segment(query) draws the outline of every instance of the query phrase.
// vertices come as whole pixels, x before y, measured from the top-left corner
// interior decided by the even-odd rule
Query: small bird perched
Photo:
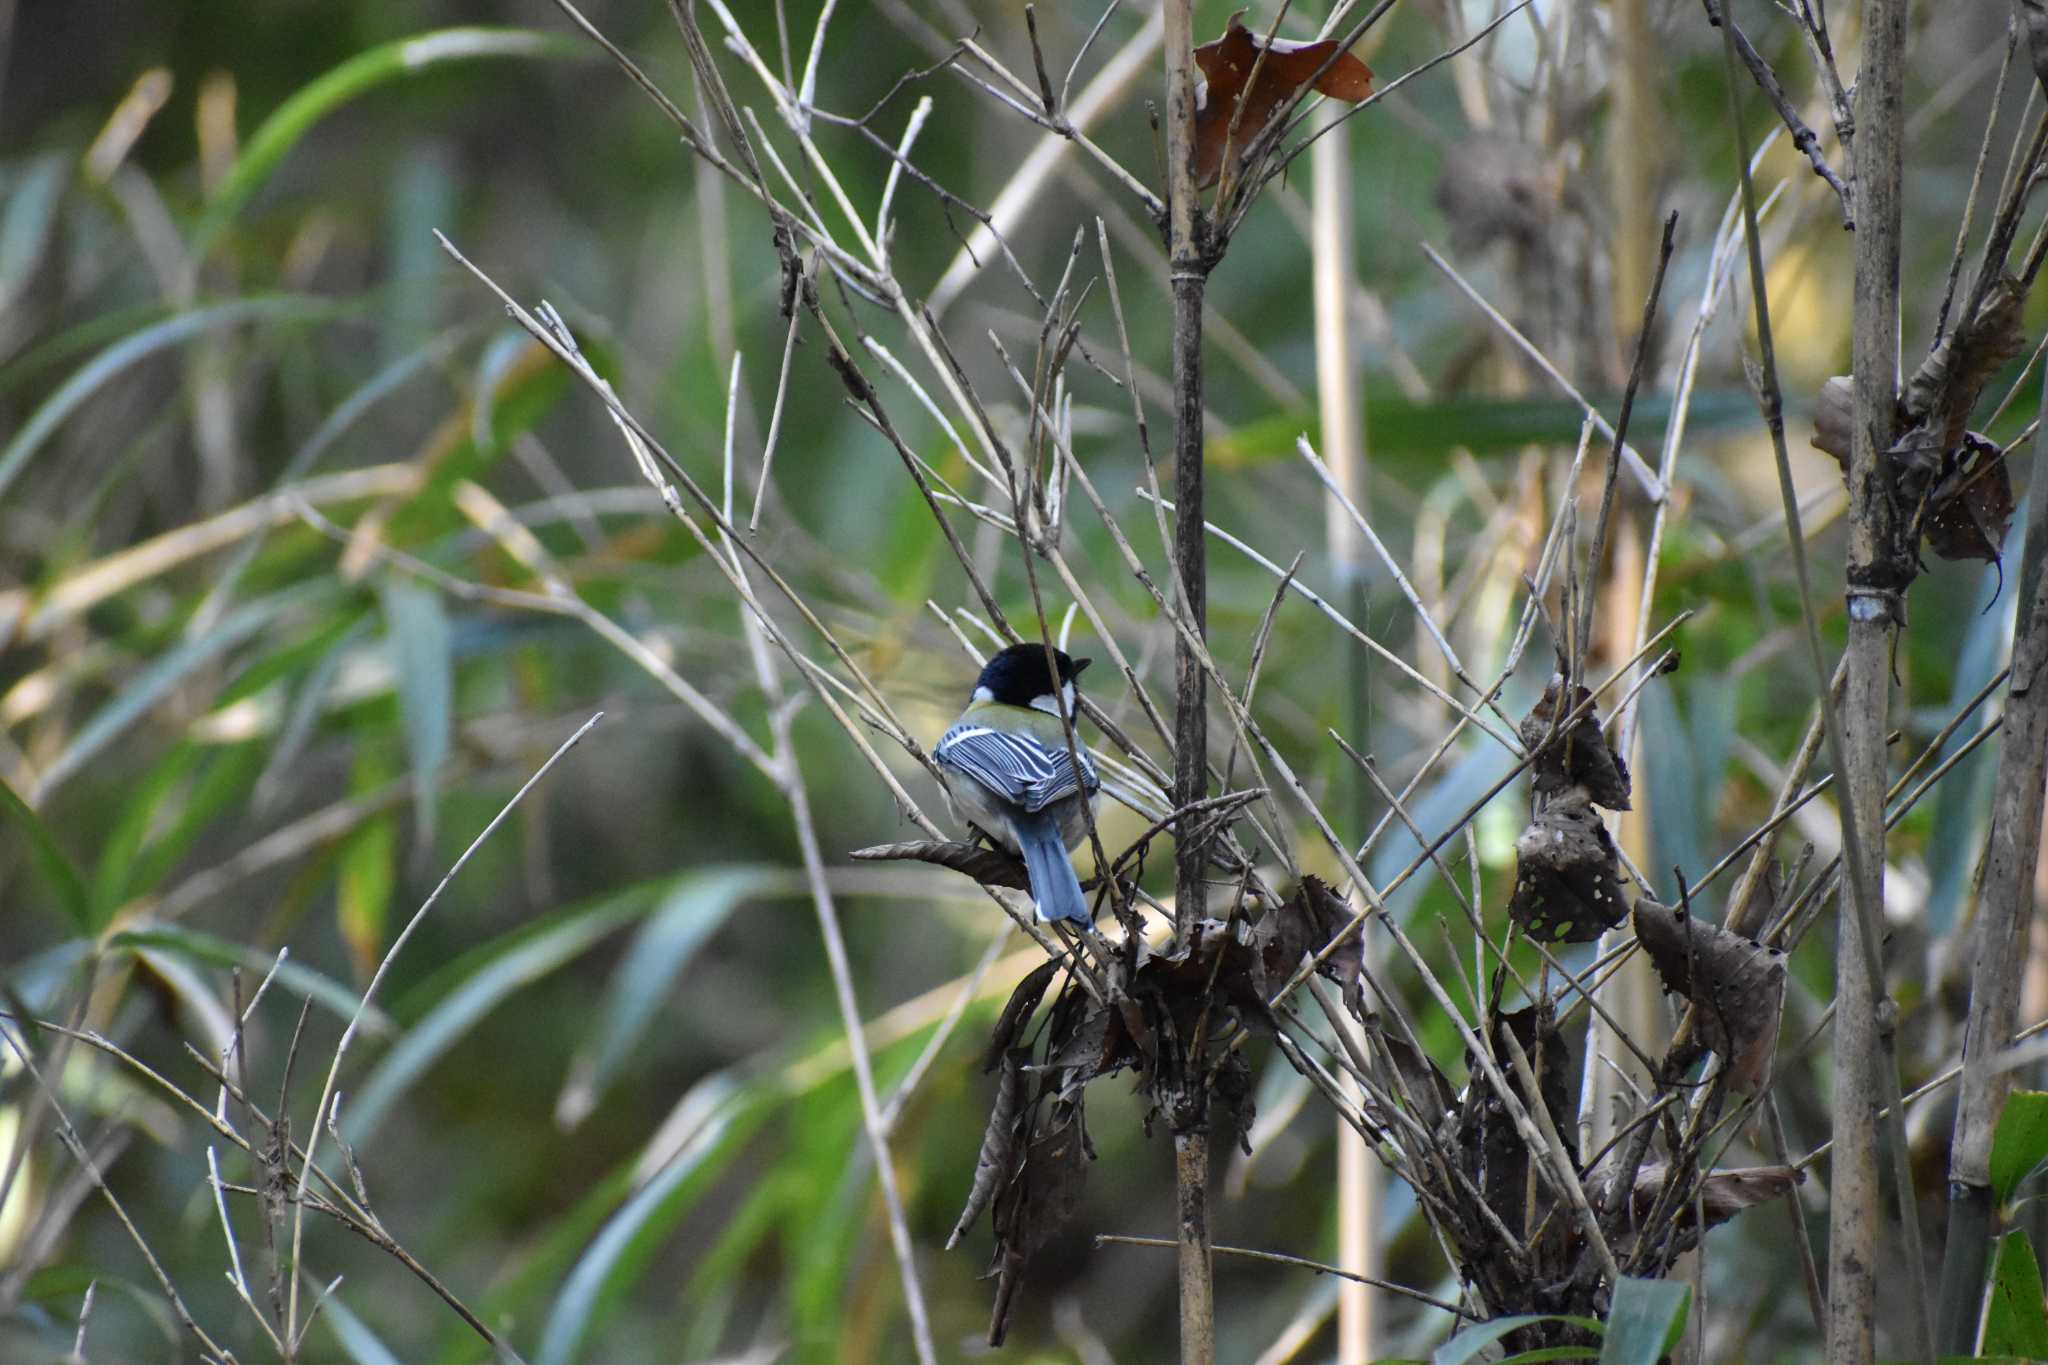
[[[956,806],[974,826],[1024,859],[1039,919],[1090,923],[1091,917],[1067,851],[1085,835],[1089,805],[1101,786],[1095,767],[1077,742],[1071,755],[1061,715],[1073,716],[1076,703],[1075,678],[1091,661],[1051,650],[1036,642],[1007,646],[989,660],[980,675],[969,705],[932,751]]]

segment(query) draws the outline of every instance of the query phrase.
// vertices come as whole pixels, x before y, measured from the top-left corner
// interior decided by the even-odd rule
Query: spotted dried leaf
[[[1553,799],[1516,839],[1517,873],[1509,907],[1511,916],[1531,937],[1546,943],[1589,942],[1622,921],[1627,914],[1616,849],[1584,787],[1574,787]]]
[[[1048,960],[1035,968],[1019,981],[993,1027],[983,1063],[983,1072],[991,1071],[1001,1064],[1012,1047],[1018,1032],[1036,1009],[1060,965],[1059,960]]]
[[[1533,787],[1536,793],[1549,796],[1575,786],[1584,787],[1595,804],[1611,810],[1630,810],[1631,778],[1626,763],[1607,741],[1596,707],[1588,706],[1579,720],[1565,727],[1559,723],[1591,699],[1590,689],[1576,684],[1569,689],[1569,702],[1563,678],[1554,675],[1545,692],[1520,723],[1519,735],[1532,753]]]
[[[1309,89],[1354,104],[1372,94],[1372,73],[1366,64],[1331,40],[1314,42],[1272,41],[1247,29],[1234,14],[1222,38],[1194,49],[1194,58],[1203,76],[1196,88],[1194,167],[1198,188],[1210,188],[1222,175],[1227,147],[1233,175],[1241,168],[1245,151],[1276,117]]]
[[[1767,1082],[1776,1047],[1786,985],[1785,954],[1690,916],[1682,909],[1639,901],[1634,914],[1635,930],[1667,991],[1683,996],[1697,1006],[1698,1029],[1707,1046],[1722,1057],[1733,1084],[1753,1093]]]
[[[1939,557],[1949,560],[1977,560],[1997,564],[2014,512],[2014,494],[2004,448],[1977,433],[1966,433],[1950,468],[1928,495],[1928,505],[1922,529],[1928,546]]]

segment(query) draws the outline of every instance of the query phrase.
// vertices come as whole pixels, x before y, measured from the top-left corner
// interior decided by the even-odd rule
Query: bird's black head
[[[1056,649],[1050,652],[1057,669],[1057,679],[1048,671],[1047,651],[1043,643],[1027,642],[1006,647],[988,661],[978,679],[975,694],[977,700],[992,700],[1003,704],[1024,707],[1043,702],[1041,709],[1051,709],[1051,698],[1061,693],[1091,661],[1085,658],[1077,660]]]

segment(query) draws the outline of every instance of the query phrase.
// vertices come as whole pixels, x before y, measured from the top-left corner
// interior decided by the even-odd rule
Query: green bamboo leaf
[[[205,634],[184,640],[146,665],[115,698],[93,715],[73,738],[71,744],[44,770],[40,790],[45,795],[73,775],[103,747],[152,708],[195,669],[242,643],[290,611],[336,591],[333,585],[316,580],[237,608]]]
[[[552,973],[645,911],[649,898],[642,888],[594,905],[553,917],[484,950],[463,955],[451,989],[409,1028],[343,1110],[343,1125],[352,1144],[367,1141],[388,1111],[424,1073],[493,1009],[518,990]]]
[[[7,187],[5,210],[0,212],[0,307],[10,307],[41,261],[76,159],[62,152],[49,152],[33,160]]]
[[[2048,1092],[2015,1089],[2008,1097],[1995,1129],[1989,1165],[1993,1189],[2000,1204],[2008,1203],[2020,1181],[2048,1159]]]
[[[130,949],[150,948],[186,957],[198,963],[218,968],[241,967],[249,990],[272,970],[276,955],[251,946],[235,943],[180,925],[150,923],[113,935],[109,946]],[[342,1020],[353,1018],[360,1003],[359,993],[321,973],[289,958],[275,967],[274,987],[310,1000]],[[394,1024],[388,1014],[373,1004],[363,1015],[361,1029],[366,1035],[377,1036],[391,1033]]]
[[[772,868],[730,867],[698,870],[678,880],[639,929],[602,996],[597,1017],[571,1066],[555,1113],[565,1127],[580,1123],[641,1039],[660,1006],[671,997],[675,980],[699,949],[743,900],[763,893],[783,879]]]
[[[1601,1365],[1654,1365],[1673,1349],[1684,1326],[1691,1295],[1690,1285],[1677,1281],[1623,1277],[1615,1286],[1603,1348],[1599,1356]]]
[[[4,491],[32,456],[64,420],[85,403],[113,376],[156,352],[212,330],[250,321],[315,321],[341,316],[352,310],[349,305],[331,300],[286,295],[242,298],[175,315],[143,328],[111,345],[74,373],[35,409],[27,421],[0,452],[0,493]]]
[[[439,591],[395,575],[386,577],[379,588],[386,625],[386,641],[399,700],[411,769],[418,839],[422,847],[431,848],[439,773],[450,752],[453,704],[453,673],[451,631]]]
[[[282,160],[316,123],[339,107],[382,84],[446,63],[485,58],[528,57],[586,58],[591,54],[584,44],[534,30],[488,27],[459,27],[433,31],[379,45],[354,56],[301,88],[272,113],[249,139],[232,169],[215,191],[195,234],[193,256],[201,259],[214,238],[264,184]]]
[[[320,1302],[319,1313],[327,1328],[349,1360],[359,1365],[401,1365],[400,1360],[352,1310],[348,1309],[337,1294],[330,1294]]]
[[[770,1108],[770,1102],[720,1074],[701,1082],[695,1095],[702,1115],[674,1153],[604,1226],[569,1275],[549,1315],[534,1365],[567,1365],[575,1359],[593,1325],[638,1281],[667,1237],[715,1177],[740,1150]]]
[[[1466,1365],[1478,1359],[1484,1351],[1505,1336],[1523,1327],[1545,1322],[1558,1322],[1571,1324],[1597,1332],[1604,1331],[1603,1326],[1595,1319],[1566,1315],[1524,1314],[1494,1319],[1466,1329],[1438,1348],[1431,1357],[1431,1365]]]
[[[92,899],[78,870],[51,835],[38,816],[4,780],[0,780],[0,810],[27,836],[31,857],[44,881],[55,896],[60,907],[80,930],[89,933],[97,929],[92,910]]]
[[[2044,1307],[2044,1294],[2041,1270],[2026,1231],[2015,1228],[2001,1239],[1990,1277],[1989,1294],[1981,1351],[1986,1355],[2009,1355],[2036,1361],[2048,1360],[2048,1307]]]

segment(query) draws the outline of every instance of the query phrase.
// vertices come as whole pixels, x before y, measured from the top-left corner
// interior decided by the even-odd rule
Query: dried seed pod
[[[1618,853],[1585,787],[1573,787],[1549,803],[1516,840],[1517,874],[1508,911],[1531,937],[1546,943],[1591,941],[1626,917],[1627,907],[1620,880]]]
[[[1555,728],[1566,715],[1588,701],[1592,694],[1585,686],[1574,685],[1567,703],[1563,679],[1555,675],[1541,698],[1520,723],[1519,735],[1533,753],[1534,791],[1545,796],[1582,786],[1595,804],[1610,810],[1630,810],[1631,779],[1625,760],[1610,746],[1602,730],[1597,707],[1588,708],[1578,721],[1563,729]]]

